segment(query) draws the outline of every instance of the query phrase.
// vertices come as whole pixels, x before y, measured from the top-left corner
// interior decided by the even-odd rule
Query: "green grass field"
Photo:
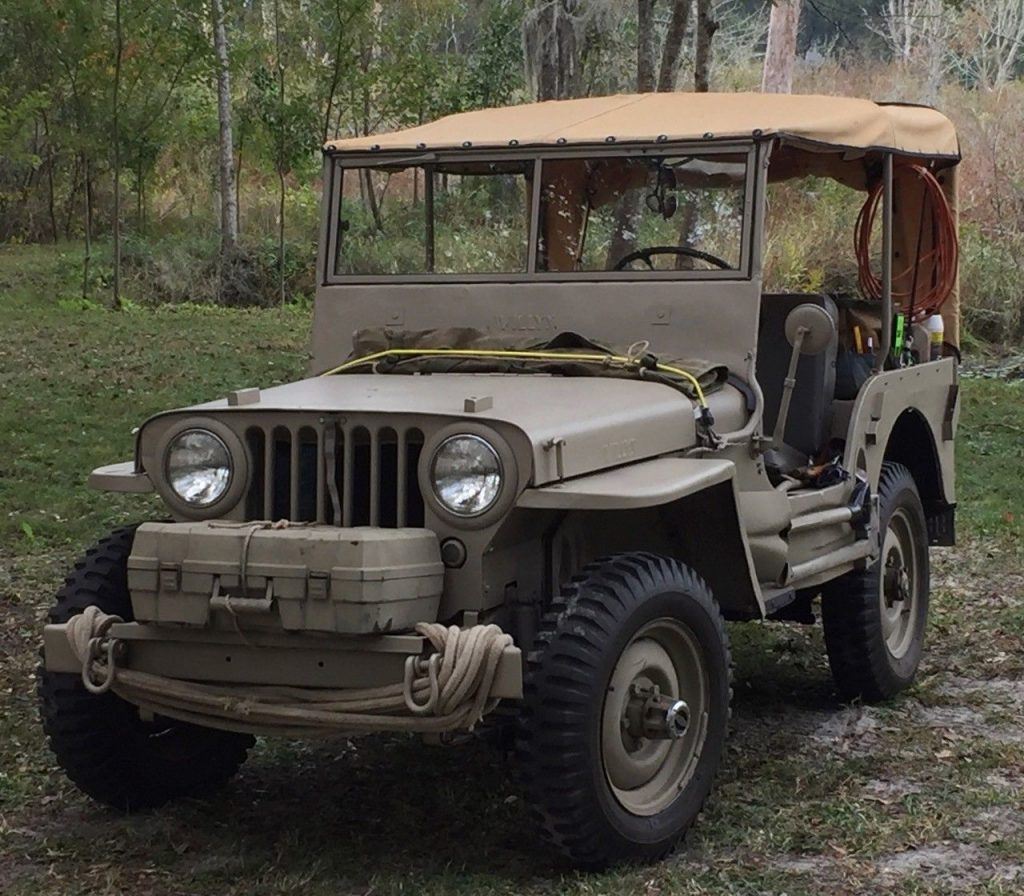
[[[1018,894],[1024,891],[1024,391],[1024,383],[966,378],[959,446],[960,546],[933,552],[933,609],[927,654],[919,682],[909,694],[885,707],[843,707],[835,701],[818,629],[766,624],[732,627],[737,683],[730,745],[712,801],[681,852],[657,867],[591,875],[574,874],[541,846],[531,830],[506,756],[484,745],[437,749],[399,737],[320,743],[262,742],[237,780],[224,793],[126,819],[89,802],[61,777],[45,748],[36,718],[33,676],[43,615],[64,570],[87,543],[117,523],[155,514],[153,502],[92,493],[83,484],[90,468],[132,456],[132,428],[152,412],[222,395],[228,389],[286,381],[304,370],[309,314],[304,310],[227,311],[195,307],[132,307],[116,313],[75,298],[78,256],[47,248],[0,249],[0,740],[0,892],[7,894],[333,894],[756,894]]]

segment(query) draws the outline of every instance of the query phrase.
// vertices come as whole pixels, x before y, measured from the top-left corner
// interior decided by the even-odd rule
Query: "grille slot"
[[[246,518],[318,522],[343,526],[417,527],[424,525],[424,508],[417,472],[425,435],[417,428],[328,422],[319,427],[272,424],[247,429],[245,440],[250,454],[252,470],[245,505]]]

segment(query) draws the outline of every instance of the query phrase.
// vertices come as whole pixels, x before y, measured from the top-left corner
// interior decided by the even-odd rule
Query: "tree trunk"
[[[120,189],[121,167],[119,120],[120,87],[123,49],[123,37],[121,11],[121,0],[115,0],[115,47],[112,124],[114,151],[113,195],[113,305],[116,310],[121,308],[121,233],[120,226],[121,212]]]
[[[326,143],[330,135],[330,125],[336,91],[341,80],[341,57],[344,39],[344,33],[347,22],[343,24],[339,4],[335,9],[338,32],[335,46],[332,73],[328,94],[322,129],[322,142]]]
[[[274,0],[274,16],[276,63],[278,78],[278,160],[277,169],[279,184],[278,270],[279,278],[279,296],[282,306],[286,300],[285,275],[285,210],[286,188],[285,123],[285,69],[282,57],[282,48],[280,24],[280,0]]]
[[[573,13],[577,5],[575,0],[539,0],[524,18],[522,27],[523,47],[527,83],[532,87],[537,100],[564,99],[581,95],[583,85],[582,68]]]
[[[245,131],[243,130],[239,137],[237,152],[237,164],[235,170],[235,209],[236,233],[240,233],[241,229],[241,212],[240,214],[241,202],[240,198],[241,190],[241,179],[244,167],[244,147]]]
[[[92,241],[92,221],[93,211],[91,174],[88,156],[83,154],[84,185],[85,197],[85,250],[83,262],[83,272],[82,295],[84,301],[89,299],[89,281]]]
[[[48,188],[48,211],[54,245],[58,242],[58,228],[56,216],[54,174],[55,156],[48,123],[48,117],[44,109],[41,113],[44,129],[44,135],[47,146],[47,163],[46,161]]]
[[[674,0],[662,52],[657,88],[658,92],[671,92],[675,90],[680,64],[681,48],[686,32],[691,4],[691,0]]]
[[[637,0],[638,26],[637,51],[637,91],[641,93],[653,92],[656,86],[655,73],[655,36],[654,13],[655,0]]]
[[[762,91],[768,93],[791,93],[796,52],[801,0],[775,0],[771,10],[766,52],[763,72]]]
[[[235,191],[233,150],[232,113],[229,62],[229,47],[223,12],[222,0],[211,0],[213,23],[214,46],[217,60],[217,79],[219,134],[219,155],[221,242],[221,262],[222,274],[226,257],[234,250],[238,240],[237,213],[237,196]]]
[[[696,92],[708,92],[710,87],[710,70],[712,58],[712,40],[720,24],[712,18],[712,0],[697,0],[696,35],[694,73],[694,88]]]
[[[145,233],[145,215],[144,192],[144,175],[143,170],[144,164],[140,155],[136,171],[136,226],[140,234]]]

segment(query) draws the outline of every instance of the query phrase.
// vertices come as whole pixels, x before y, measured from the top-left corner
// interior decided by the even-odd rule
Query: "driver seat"
[[[785,436],[785,444],[807,458],[814,457],[828,441],[835,387],[838,337],[835,333],[825,351],[815,355],[802,355],[799,360]],[[788,314],[800,304],[814,304],[824,308],[837,322],[839,318],[836,303],[828,296],[817,294],[788,294],[764,294],[761,301],[756,363],[756,377],[764,395],[765,402],[763,431],[771,434],[777,418],[792,349],[785,335],[785,322]]]

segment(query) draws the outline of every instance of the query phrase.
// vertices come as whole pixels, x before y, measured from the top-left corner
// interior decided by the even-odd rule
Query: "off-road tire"
[[[866,569],[853,571],[825,585],[822,590],[822,617],[826,647],[832,674],[841,698],[847,701],[877,702],[889,699],[912,684],[922,655],[929,602],[929,568],[927,523],[917,486],[909,470],[903,464],[883,463],[878,489],[880,553],[877,561]],[[883,627],[882,577],[886,559],[881,548],[895,514],[911,532],[916,576],[911,585],[916,598],[907,619],[913,630],[908,634],[906,649],[895,655],[888,645]]]
[[[731,656],[722,616],[708,586],[694,571],[674,560],[645,553],[627,553],[595,561],[562,590],[543,619],[533,650],[528,654],[522,707],[517,726],[516,756],[525,797],[544,837],[577,867],[597,868],[623,862],[646,863],[661,860],[677,846],[703,807],[724,749],[731,693]],[[606,696],[621,654],[653,620],[677,621],[692,633],[706,677],[708,699],[703,744],[696,750],[686,784],[664,809],[648,815],[632,814],[616,796],[605,768],[602,728]]]
[[[57,762],[76,786],[95,800],[124,811],[152,808],[178,797],[206,794],[222,785],[236,773],[254,742],[252,736],[205,728],[156,716],[152,722],[144,722],[134,706],[110,692],[96,696],[85,689],[79,675],[51,672],[41,666],[36,676],[42,724]],[[136,526],[118,528],[87,551],[63,583],[49,616],[50,623],[63,623],[92,604],[127,621],[133,619],[126,569]]]

